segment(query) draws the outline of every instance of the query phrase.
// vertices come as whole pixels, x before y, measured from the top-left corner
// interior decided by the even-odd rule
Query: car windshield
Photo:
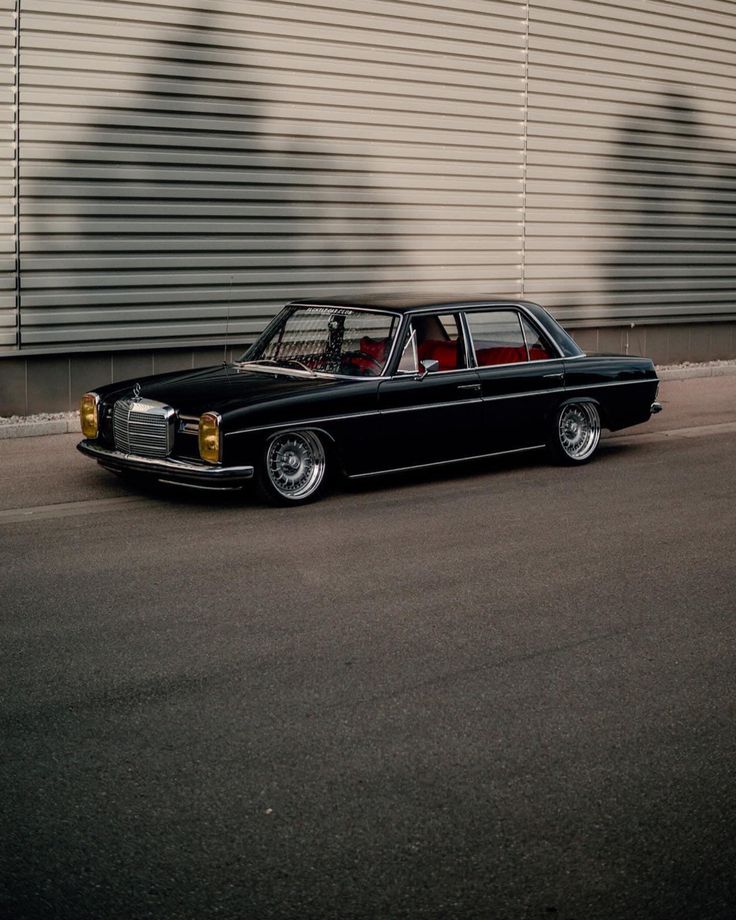
[[[240,362],[314,373],[322,372],[337,375],[374,377],[382,375],[398,324],[398,317],[390,314],[348,308],[325,306],[289,306],[243,356]]]

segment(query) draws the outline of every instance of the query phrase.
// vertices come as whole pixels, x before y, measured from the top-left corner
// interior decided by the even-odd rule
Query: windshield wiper
[[[261,366],[282,367],[292,365],[296,365],[298,369],[304,370],[311,376],[317,376],[316,371],[297,359],[290,358],[278,359],[265,359],[247,359],[236,363],[240,364],[261,365]]]

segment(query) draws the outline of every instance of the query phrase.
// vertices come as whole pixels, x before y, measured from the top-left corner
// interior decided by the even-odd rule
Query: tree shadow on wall
[[[672,318],[694,315],[707,319],[734,308],[736,280],[736,159],[700,125],[694,105],[687,95],[668,92],[663,97],[660,117],[628,117],[623,124],[606,172],[606,181],[611,184],[611,194],[625,196],[619,222],[614,214],[611,220],[619,225],[623,241],[606,266],[610,302],[618,314],[631,323],[643,318],[668,324]]]
[[[105,346],[126,338],[218,341],[229,327],[230,341],[250,341],[268,316],[291,297],[368,295],[390,282],[391,266],[400,266],[403,256],[394,231],[391,211],[375,190],[368,161],[352,145],[333,155],[300,110],[290,119],[279,102],[281,119],[270,119],[263,66],[253,71],[242,48],[225,47],[214,13],[199,13],[189,23],[172,27],[149,48],[141,38],[130,38],[130,57],[112,59],[110,73],[89,73],[89,83],[81,93],[94,96],[102,114],[91,124],[66,125],[64,143],[49,145],[48,163],[26,184],[29,245],[25,256],[27,313],[43,311],[49,322],[69,324],[72,341],[82,328],[96,330]],[[136,50],[154,56],[156,62],[132,90],[118,91],[132,81],[122,71]],[[117,40],[126,41],[124,27]]]

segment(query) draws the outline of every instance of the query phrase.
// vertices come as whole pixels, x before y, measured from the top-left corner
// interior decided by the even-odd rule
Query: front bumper
[[[123,472],[147,475],[159,481],[198,488],[223,489],[240,489],[244,483],[253,478],[254,470],[253,466],[228,466],[212,465],[173,458],[150,458],[138,455],[127,454],[121,451],[103,446],[92,440],[86,439],[77,444],[77,449],[83,454],[96,460],[104,467],[115,472]]]

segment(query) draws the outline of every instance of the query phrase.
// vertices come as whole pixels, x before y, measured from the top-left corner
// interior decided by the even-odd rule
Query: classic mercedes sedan
[[[353,478],[546,448],[557,461],[571,465],[589,462],[598,447],[602,427],[615,430],[647,421],[661,407],[657,402],[658,378],[648,358],[584,354],[566,331],[540,306],[524,301],[496,300],[431,304],[383,303],[379,305],[316,300],[290,302],[238,361],[208,368],[162,374],[105,386],[82,396],[80,409],[83,439],[77,449],[116,473],[201,488],[240,488],[253,478],[262,495],[273,503],[293,505],[316,499],[326,488],[333,472]]]

